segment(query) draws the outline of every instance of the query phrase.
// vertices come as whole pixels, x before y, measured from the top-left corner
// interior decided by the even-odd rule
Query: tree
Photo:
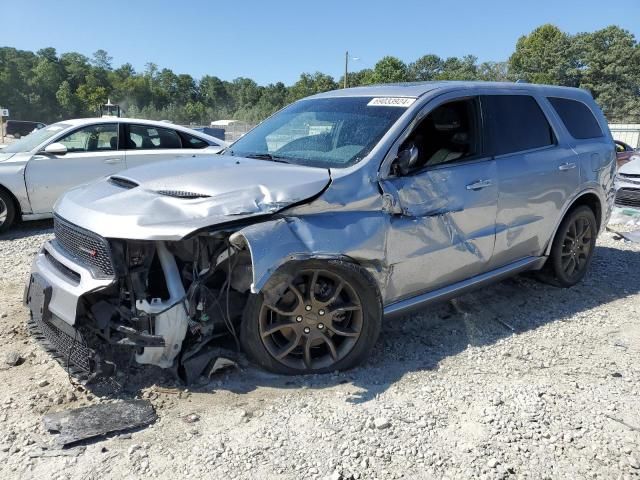
[[[640,46],[632,33],[615,26],[611,26],[589,34],[579,34],[576,39],[582,71],[580,87],[589,90],[601,106],[607,116],[622,120],[631,116],[636,118],[640,117]]]
[[[385,56],[379,61],[375,65],[370,77],[365,79],[365,83],[386,83],[403,82],[409,80],[409,74],[407,65],[396,57],[390,56]]]
[[[301,98],[315,94],[320,93],[338,88],[338,86],[331,76],[316,71],[314,74],[305,73],[301,74],[299,80],[294,85],[289,88],[288,100],[292,102]]]
[[[529,82],[570,86],[577,86],[579,82],[580,66],[575,45],[571,37],[555,26],[547,24],[537,28],[528,35],[520,37],[517,42],[515,51],[509,59],[509,67],[513,76]]]
[[[100,49],[93,53],[93,63],[96,68],[106,70],[111,70],[112,68],[111,63],[114,57],[109,56],[105,50]]]
[[[427,81],[436,80],[442,71],[443,65],[443,60],[438,56],[433,54],[429,54],[421,57],[409,65],[408,70],[408,76],[413,81]]]

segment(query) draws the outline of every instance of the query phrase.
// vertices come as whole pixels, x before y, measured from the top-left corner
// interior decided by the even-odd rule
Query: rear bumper
[[[49,301],[49,312],[70,325],[74,325],[76,321],[78,302],[83,295],[110,286],[115,282],[115,278],[103,279],[95,279],[90,270],[77,263],[63,253],[54,240],[46,243],[38,253],[33,262],[31,273],[40,275],[51,287],[51,297]]]

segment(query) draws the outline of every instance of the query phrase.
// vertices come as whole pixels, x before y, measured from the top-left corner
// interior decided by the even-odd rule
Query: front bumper
[[[51,296],[48,308],[51,313],[68,324],[73,326],[76,322],[79,299],[85,294],[108,287],[115,282],[115,278],[94,278],[90,270],[70,258],[57,246],[56,241],[52,240],[45,244],[35,258],[33,262],[31,273],[40,275],[51,288]]]

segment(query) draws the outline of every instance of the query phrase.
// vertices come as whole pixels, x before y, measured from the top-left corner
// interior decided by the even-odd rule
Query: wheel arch
[[[599,233],[602,229],[605,209],[605,203],[601,196],[595,189],[590,189],[581,192],[574,197],[571,201],[567,203],[560,216],[550,237],[545,252],[545,256],[549,255],[558,229],[564,218],[574,209],[580,206],[587,206],[592,209],[596,218]]]
[[[262,291],[269,280],[286,265],[309,260],[338,261],[358,267],[371,285],[376,287],[378,295],[382,298],[382,286],[386,284],[387,270],[381,266],[381,262],[375,259],[359,258],[351,255],[343,248],[336,245],[331,249],[335,236],[331,237],[327,232],[315,232],[307,238],[300,235],[290,226],[292,222],[288,219],[279,219],[249,226],[232,234],[230,238],[230,243],[237,248],[249,251],[252,265],[252,283],[250,287],[251,292],[256,294]]]
[[[16,211],[16,220],[20,219],[22,215],[22,208],[18,199],[17,198],[10,189],[6,187],[2,184],[0,182],[0,191],[1,191],[7,194],[12,201]]]

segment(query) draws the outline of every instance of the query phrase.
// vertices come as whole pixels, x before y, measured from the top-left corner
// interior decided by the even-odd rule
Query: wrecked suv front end
[[[362,361],[377,340],[382,316],[382,290],[391,269],[385,258],[386,234],[390,220],[388,199],[382,193],[377,178],[379,161],[388,146],[381,138],[393,139],[406,123],[399,122],[416,98],[378,98],[360,95],[352,97],[307,99],[295,103],[264,122],[216,158],[183,159],[132,169],[65,193],[55,207],[55,239],[46,243],[35,259],[25,295],[34,332],[57,357],[77,375],[88,378],[113,372],[120,359],[174,369],[189,381],[206,368],[206,350],[218,336],[232,336],[255,363],[279,373],[318,373],[348,368]]]
[[[162,174],[157,170],[137,169],[70,191],[57,205],[54,220],[55,238],[45,244],[36,256],[25,294],[25,302],[31,309],[30,327],[48,350],[79,378],[111,374],[121,357],[134,357],[137,363],[154,365],[164,368],[179,367],[211,340],[236,329],[252,282],[250,251],[229,241],[230,235],[248,224],[269,218],[286,206],[306,200],[325,189],[330,179],[328,170],[262,162],[257,160],[221,157],[212,172],[210,159],[195,159],[175,165],[168,161]],[[166,182],[168,169],[172,185],[177,182],[183,190],[177,190]],[[286,177],[298,179],[292,187],[287,185]]]

